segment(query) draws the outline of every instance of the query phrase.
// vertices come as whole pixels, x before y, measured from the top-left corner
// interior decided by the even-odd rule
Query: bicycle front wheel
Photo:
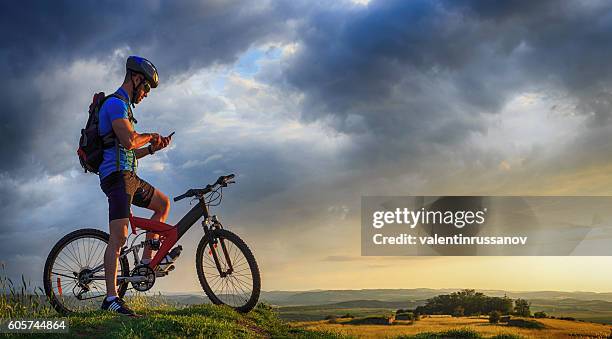
[[[196,251],[196,268],[201,285],[210,300],[215,304],[225,304],[242,313],[248,312],[254,308],[259,298],[261,285],[259,269],[254,256],[246,244],[235,234],[229,231],[221,229],[217,229],[212,232],[214,240],[207,236],[202,238]]]

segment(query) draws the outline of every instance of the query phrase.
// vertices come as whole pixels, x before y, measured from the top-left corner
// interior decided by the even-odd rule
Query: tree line
[[[446,295],[441,295],[428,299],[426,305],[418,306],[413,312],[417,314],[449,314],[455,316],[468,316],[486,314],[496,311],[503,315],[507,315],[511,314],[519,316],[527,317],[531,316],[530,308],[530,304],[527,300],[519,299],[514,300],[506,296],[502,297],[491,297],[471,289],[465,289]]]

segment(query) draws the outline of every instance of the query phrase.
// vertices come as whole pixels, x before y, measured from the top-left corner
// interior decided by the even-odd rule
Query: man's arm
[[[137,150],[146,144],[150,142],[154,143],[159,141],[160,136],[155,133],[144,133],[140,134],[135,131],[132,127],[128,119],[116,119],[112,121],[112,127],[114,132],[116,136],[119,140],[123,147],[129,150]]]
[[[135,150],[135,155],[137,159],[139,159],[150,154],[148,148],[149,147],[144,147]]]
[[[152,154],[150,151],[155,152],[162,149],[166,147],[170,144],[171,140],[171,136],[165,137],[161,137],[160,135],[159,139],[159,143],[155,143],[155,140],[152,140],[152,143],[147,147],[140,148],[135,150],[135,155],[137,159],[139,159],[145,156]]]

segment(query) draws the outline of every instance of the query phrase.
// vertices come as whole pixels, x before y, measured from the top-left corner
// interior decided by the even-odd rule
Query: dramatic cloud
[[[339,131],[360,137],[356,156],[358,161],[368,154],[384,158],[422,156],[441,144],[459,150],[470,133],[486,133],[488,122],[483,115],[499,113],[509,101],[525,93],[538,92],[549,95],[561,92],[577,103],[573,113],[586,115],[593,126],[608,122],[610,114],[610,87],[612,76],[608,61],[612,48],[607,42],[612,38],[611,4],[596,2],[512,1],[501,4],[488,2],[380,1],[352,11],[319,9],[299,26],[299,47],[294,59],[286,67],[285,78],[292,87],[305,94],[303,118],[309,121],[323,118]],[[548,114],[541,110],[532,114]]]

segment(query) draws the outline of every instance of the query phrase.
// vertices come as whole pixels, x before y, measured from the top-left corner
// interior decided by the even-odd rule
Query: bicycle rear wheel
[[[103,263],[106,246],[109,240],[109,233],[94,229],[81,229],[68,234],[58,241],[49,254],[44,267],[43,281],[45,292],[51,304],[59,314],[68,314],[74,312],[87,311],[99,309],[106,292],[106,285],[105,280],[96,280],[87,278],[91,271]],[[130,276],[128,259],[124,257],[119,260],[119,273],[124,276]],[[123,298],[129,285],[125,282],[118,285],[118,296]],[[105,271],[103,269],[92,275],[98,277],[104,277]]]
[[[259,298],[261,285],[259,269],[254,256],[246,244],[235,234],[229,231],[221,229],[212,230],[216,242],[211,246],[211,239],[207,236],[202,238],[196,251],[196,270],[202,287],[209,298],[215,304],[225,304],[243,313],[248,312],[254,308]],[[216,264],[215,255],[218,260],[219,269]]]

